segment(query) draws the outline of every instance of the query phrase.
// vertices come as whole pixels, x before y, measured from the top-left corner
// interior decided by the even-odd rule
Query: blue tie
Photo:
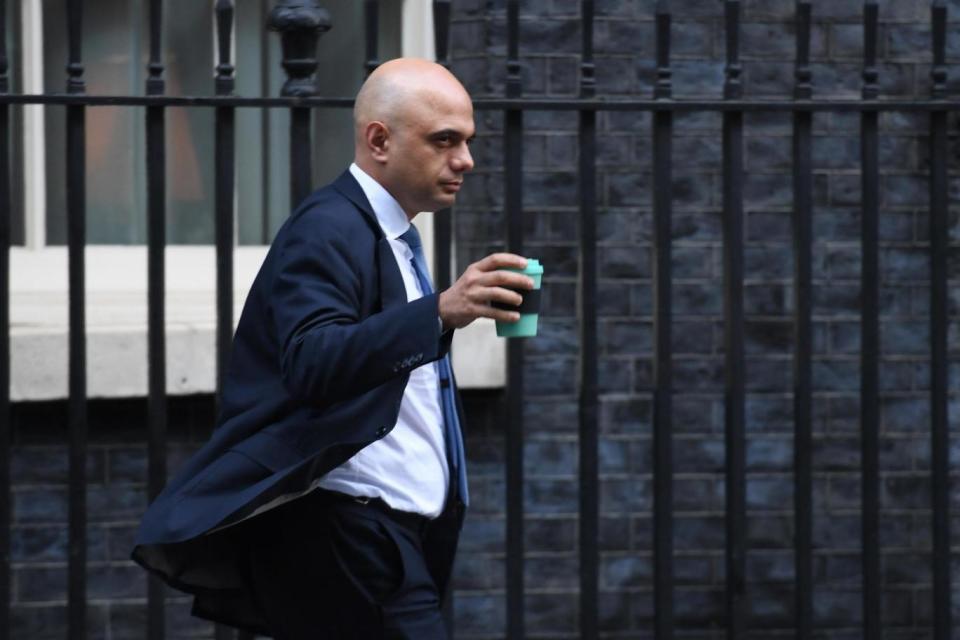
[[[449,354],[436,362],[440,386],[440,397],[444,420],[444,430],[448,461],[452,474],[457,480],[457,491],[464,505],[469,505],[463,439],[458,417]],[[399,237],[408,244],[415,257],[410,261],[424,295],[428,295],[434,292],[422,247],[422,242],[416,227],[411,224],[408,230]]]

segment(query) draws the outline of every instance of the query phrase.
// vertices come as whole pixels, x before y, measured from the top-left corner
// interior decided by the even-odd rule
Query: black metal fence
[[[795,637],[807,640],[813,635],[811,310],[813,177],[812,118],[814,112],[857,112],[861,121],[862,237],[861,355],[863,634],[870,640],[881,638],[878,470],[879,267],[878,262],[879,166],[879,114],[892,111],[927,113],[930,125],[930,314],[933,579],[934,639],[951,638],[947,309],[948,208],[947,117],[960,103],[947,97],[945,63],[947,11],[943,0],[932,2],[933,93],[928,99],[879,100],[877,59],[878,3],[863,2],[864,55],[861,100],[816,100],[810,71],[811,1],[796,1],[795,95],[775,100],[744,99],[741,85],[739,0],[724,0],[726,55],[723,100],[674,100],[671,93],[671,12],[667,0],[656,4],[656,84],[651,100],[614,100],[595,96],[593,51],[594,2],[583,0],[580,97],[572,99],[524,99],[521,77],[518,0],[509,0],[506,97],[475,100],[475,107],[504,114],[507,250],[523,254],[522,134],[527,110],[572,110],[579,113],[580,231],[580,622],[582,638],[598,637],[598,425],[596,113],[617,110],[652,112],[652,138],[655,271],[654,510],[654,585],[655,637],[674,638],[673,567],[671,281],[671,194],[673,119],[677,112],[721,112],[723,120],[723,248],[725,352],[726,506],[726,637],[743,638],[746,549],[743,162],[744,115],[749,112],[787,112],[793,117],[794,373],[795,466]],[[86,92],[81,39],[83,1],[67,2],[69,54],[65,92],[31,95],[10,93],[4,2],[0,0],[0,211],[11,211],[11,104],[62,105],[66,106],[69,282],[69,637],[84,638],[86,605],[86,363],[84,309],[85,179],[85,110],[107,105],[146,106],[147,193],[149,238],[149,495],[155,497],[165,482],[166,423],[164,317],[165,113],[175,107],[213,108],[216,115],[217,364],[222,372],[229,348],[233,323],[232,276],[235,113],[239,108],[265,107],[291,110],[291,194],[297,202],[311,190],[310,109],[351,107],[351,97],[315,97],[316,40],[331,24],[318,2],[278,1],[267,26],[281,32],[288,81],[280,97],[236,97],[230,56],[234,2],[215,2],[219,57],[213,97],[166,95],[161,47],[162,1],[150,0],[150,59],[144,96],[92,95]],[[517,343],[508,347],[507,426],[507,632],[509,638],[523,638],[523,354]],[[0,523],[0,630],[10,629],[11,426],[10,422],[9,255],[0,250]],[[450,285],[451,219],[436,216],[436,275],[439,288]],[[450,0],[433,1],[437,59],[448,63]],[[154,581],[150,587],[147,638],[165,638],[162,588]],[[366,0],[367,72],[377,66],[378,2]],[[10,216],[0,215],[0,247],[10,245]],[[218,638],[232,633],[218,628]]]

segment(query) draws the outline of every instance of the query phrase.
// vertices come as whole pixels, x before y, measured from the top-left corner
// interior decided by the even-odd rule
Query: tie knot
[[[415,253],[422,248],[422,241],[416,227],[411,223],[408,230],[399,236]]]

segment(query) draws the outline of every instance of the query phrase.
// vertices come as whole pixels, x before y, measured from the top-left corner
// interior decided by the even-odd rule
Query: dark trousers
[[[430,520],[394,511],[378,500],[364,504],[352,498],[320,490],[259,516],[256,537],[252,541],[248,575],[249,585],[277,640],[403,640],[446,640],[448,636],[441,613],[441,595],[424,550],[429,543]]]

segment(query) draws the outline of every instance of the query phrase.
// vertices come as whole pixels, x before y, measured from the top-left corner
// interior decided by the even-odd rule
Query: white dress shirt
[[[366,447],[340,466],[332,470],[320,480],[319,487],[355,496],[380,498],[394,509],[436,518],[442,511],[450,482],[444,438],[444,428],[436,364],[432,362],[412,370],[402,398],[396,426],[388,435]],[[411,262],[414,253],[399,236],[409,229],[410,222],[400,205],[383,187],[355,164],[351,164],[349,170],[363,190],[392,249],[404,282],[408,303],[424,296]]]

